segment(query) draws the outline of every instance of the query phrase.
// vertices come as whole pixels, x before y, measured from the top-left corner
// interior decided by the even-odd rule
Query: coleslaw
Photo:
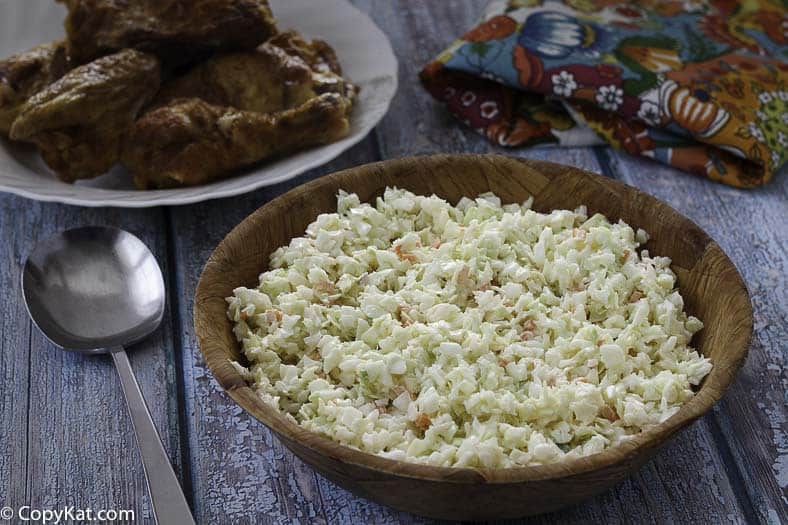
[[[671,417],[693,394],[693,388],[710,372],[712,364],[689,345],[693,334],[702,328],[701,320],[687,315],[668,259],[638,249],[649,239],[645,232],[597,214],[589,217],[585,207],[541,213],[531,210],[532,198],[522,204],[504,204],[492,193],[463,199],[455,206],[436,196],[422,196],[389,187],[373,204],[361,203],[357,195],[339,192],[337,212],[319,215],[303,235],[271,254],[270,269],[261,274],[258,288],[237,288],[229,299],[228,315],[250,366],[235,365],[262,398],[303,427],[360,450],[392,459],[435,465],[498,468],[544,464],[597,453]]]

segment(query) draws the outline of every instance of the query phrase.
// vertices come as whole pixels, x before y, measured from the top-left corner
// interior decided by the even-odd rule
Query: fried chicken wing
[[[12,123],[16,119],[23,104],[33,95],[61,77],[70,69],[64,41],[57,41],[40,45],[27,51],[0,61],[0,133],[8,137]]]
[[[264,114],[211,104],[199,99],[182,99],[148,112],[136,122],[121,161],[134,173],[136,185],[141,188],[187,186],[202,184],[227,176],[237,169],[268,158],[311,146],[335,141],[347,134],[349,129],[348,114],[352,103],[346,98],[336,93],[326,93],[311,99],[297,108],[271,114]]]
[[[134,48],[155,54],[169,63],[182,63],[215,50],[252,49],[276,33],[275,21],[266,0],[57,0],[66,4],[68,11],[65,27],[68,38],[68,51],[75,61],[82,63],[124,48]]]
[[[95,177],[105,172],[118,161],[123,142],[140,110],[152,99],[160,84],[160,65],[156,56],[128,49],[73,69],[61,78],[27,100],[13,124],[10,133],[11,139],[36,143],[44,160],[62,180],[70,182],[79,179]]]
[[[266,113],[291,109],[322,93],[335,92],[353,99],[358,89],[333,70],[339,70],[333,50],[324,42],[316,40],[308,43],[292,31],[276,37],[277,44],[272,40],[251,51],[222,54],[205,61],[182,76],[165,83],[153,104],[154,107],[162,106],[177,98],[199,98],[214,105],[229,106],[244,110]]]

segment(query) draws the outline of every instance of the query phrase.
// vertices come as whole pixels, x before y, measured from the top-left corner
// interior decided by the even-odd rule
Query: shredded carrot
[[[431,425],[431,419],[425,413],[420,413],[417,417],[414,423],[416,426],[422,430],[427,430]]]
[[[411,263],[415,262],[416,258],[413,254],[406,253],[402,251],[402,246],[399,244],[394,247],[394,251],[401,260],[405,260]]]
[[[457,285],[464,285],[469,279],[470,273],[470,269],[468,266],[464,266],[457,272]]]
[[[614,422],[620,419],[620,418],[615,409],[607,405],[600,409],[600,415],[609,421]]]

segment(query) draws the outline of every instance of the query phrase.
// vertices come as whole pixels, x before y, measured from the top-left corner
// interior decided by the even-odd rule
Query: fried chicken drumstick
[[[72,182],[78,179],[95,177],[106,172],[118,161],[124,140],[140,110],[152,99],[160,85],[159,61],[157,57],[134,50],[128,49],[73,69],[57,81],[31,97],[22,107],[10,130],[10,137],[14,140],[36,143],[44,160],[63,181]]]

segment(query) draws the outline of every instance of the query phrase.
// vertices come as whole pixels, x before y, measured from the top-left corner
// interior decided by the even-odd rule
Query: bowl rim
[[[678,431],[708,412],[727,390],[748,354],[753,332],[753,318],[751,297],[738,269],[718,245],[703,229],[665,202],[637,188],[583,169],[551,162],[494,154],[435,154],[405,157],[364,164],[329,174],[295,187],[271,200],[250,214],[231,230],[212,252],[201,274],[194,296],[194,325],[200,351],[207,366],[225,392],[248,413],[272,431],[287,445],[294,444],[309,449],[312,453],[385,475],[434,482],[502,484],[530,482],[570,477],[612,467],[641,456],[646,452],[653,452]],[[208,337],[202,322],[205,313],[200,304],[201,296],[214,296],[206,291],[206,281],[217,266],[220,254],[234,236],[239,234],[244,225],[280,206],[295,194],[315,192],[360,169],[373,169],[414,162],[449,162],[458,160],[522,162],[572,171],[584,177],[635,192],[650,202],[665,207],[686,221],[708,240],[706,249],[716,249],[733,272],[733,284],[746,298],[746,335],[740,347],[728,349],[733,353],[733,361],[714,388],[709,388],[704,380],[696,394],[670,418],[635,435],[623,442],[592,455],[540,465],[504,468],[448,467],[428,465],[386,458],[341,444],[317,433],[305,429],[262,400],[246,382],[225,355],[210,351]],[[232,376],[231,380],[220,380],[219,370]]]

